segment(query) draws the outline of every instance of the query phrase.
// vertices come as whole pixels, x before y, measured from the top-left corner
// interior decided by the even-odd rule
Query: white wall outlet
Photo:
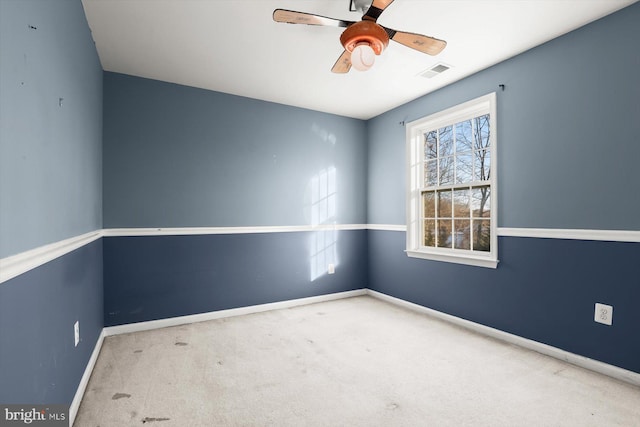
[[[328,266],[328,274],[334,274],[335,272],[335,265],[333,263],[329,263]]]
[[[612,325],[613,306],[600,303],[596,303],[595,306],[594,320],[596,322],[608,325]]]
[[[74,323],[74,346],[78,347],[77,346],[80,340],[79,324],[79,320]]]

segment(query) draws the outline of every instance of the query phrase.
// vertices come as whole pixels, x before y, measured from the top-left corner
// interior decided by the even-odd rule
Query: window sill
[[[418,258],[436,261],[440,261],[489,268],[497,268],[499,260],[487,257],[467,255],[449,254],[436,253],[417,250],[406,250],[405,252],[409,257]]]

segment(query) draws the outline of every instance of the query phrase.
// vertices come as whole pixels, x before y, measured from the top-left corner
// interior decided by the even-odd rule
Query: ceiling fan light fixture
[[[380,55],[384,49],[388,46],[389,41],[389,37],[386,31],[379,25],[371,21],[360,21],[351,25],[341,34],[340,39],[342,45],[347,51],[352,52],[355,47],[362,43],[367,43],[373,50],[376,55]]]
[[[350,25],[341,35],[340,40],[345,50],[350,53],[350,62],[354,69],[361,71],[367,71],[372,67],[375,61],[375,56],[381,54],[388,45],[389,41],[389,37],[386,31],[379,25],[371,21],[365,20]]]
[[[354,68],[359,71],[366,71],[370,69],[374,64],[376,55],[372,47],[367,43],[361,43],[356,45],[351,54],[351,63]]]
[[[361,70],[368,70],[375,61],[375,55],[380,55],[388,45],[390,40],[423,53],[431,55],[438,55],[446,46],[446,41],[420,34],[394,30],[377,24],[377,20],[384,11],[395,0],[350,0],[350,10],[357,8],[362,9],[364,13],[361,21],[347,21],[314,14],[283,9],[275,9],[273,13],[273,21],[292,24],[300,24],[346,28],[340,36],[340,41],[344,49],[331,69],[332,73],[343,74],[348,73],[351,67]]]

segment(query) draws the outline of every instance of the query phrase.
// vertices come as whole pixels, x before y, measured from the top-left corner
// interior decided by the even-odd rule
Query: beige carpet
[[[95,427],[126,426],[179,427],[206,426],[636,426],[640,425],[640,389],[537,353],[497,341],[435,319],[365,296],[311,305],[106,338],[74,425]]]

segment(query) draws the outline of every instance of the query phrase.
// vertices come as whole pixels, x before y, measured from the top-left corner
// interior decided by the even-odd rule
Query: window
[[[495,268],[497,264],[496,131],[496,97],[493,93],[414,121],[407,125],[407,158],[408,182],[407,207],[407,256],[459,263]]]

